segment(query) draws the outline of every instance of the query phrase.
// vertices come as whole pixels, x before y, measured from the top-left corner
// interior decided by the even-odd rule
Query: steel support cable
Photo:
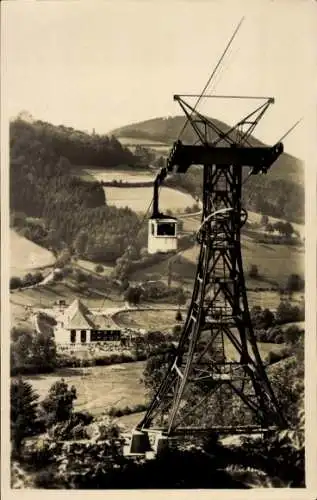
[[[296,127],[300,124],[303,119],[303,117],[302,117],[294,123],[282,136],[277,142],[278,143],[282,142],[291,132],[293,132]],[[242,188],[251,176],[253,171],[252,168],[251,168],[244,180],[242,182]],[[253,191],[253,196],[255,195],[255,191]],[[251,202],[253,197],[251,195]]]
[[[130,240],[130,242],[128,239],[127,249],[136,241],[140,231],[141,230],[144,223],[153,204],[154,200],[154,197],[152,197],[152,198],[145,213],[140,222],[139,222],[134,226],[130,232],[133,236]],[[159,193],[162,187],[162,186],[159,187]]]
[[[143,217],[139,223],[138,221],[129,233],[135,235],[129,240],[128,238],[128,243],[125,250],[129,252],[129,248],[136,240],[144,223],[153,203],[153,196]],[[103,309],[107,298],[105,295],[105,297],[102,304],[101,309]]]
[[[197,100],[192,113],[191,112],[191,116],[196,109],[204,94],[218,70],[223,60],[239,30],[245,18],[246,17],[242,17],[229,41],[226,46],[224,51],[221,56],[219,60],[211,74],[206,84]],[[189,120],[187,119],[180,132],[177,139],[178,140],[184,132],[187,126]]]

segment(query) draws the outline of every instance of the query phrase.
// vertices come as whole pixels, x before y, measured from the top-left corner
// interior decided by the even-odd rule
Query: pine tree
[[[39,396],[35,393],[31,385],[20,378],[16,380],[12,380],[10,393],[11,404],[10,408],[11,426],[11,438],[13,446],[13,450],[18,454],[20,453],[23,441],[35,429],[37,412],[37,401]]]

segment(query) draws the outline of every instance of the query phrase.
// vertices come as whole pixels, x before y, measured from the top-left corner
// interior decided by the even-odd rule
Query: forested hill
[[[44,143],[49,143],[57,156],[64,156],[74,165],[82,166],[86,165],[102,167],[111,167],[119,165],[135,165],[135,158],[129,149],[124,147],[113,135],[107,135],[91,134],[61,125],[55,126],[49,123],[41,121],[35,121],[32,125],[34,129]]]
[[[131,229],[138,223],[137,216],[131,210],[107,207],[103,188],[97,183],[86,182],[72,175],[72,162],[79,164],[119,165],[134,160],[133,154],[123,148],[116,139],[89,135],[38,121],[31,123],[16,118],[10,125],[10,191],[11,225],[28,238],[57,252],[66,247],[83,257],[112,261],[122,254],[126,247]]]
[[[244,187],[244,202],[247,209],[273,216],[284,218],[292,222],[303,222],[304,218],[304,169],[303,162],[284,152],[272,167],[267,175],[252,176]],[[165,118],[157,118],[125,126],[112,131],[114,135],[120,139],[122,137],[142,140],[143,139],[162,142],[170,145],[176,140],[185,122],[185,116],[177,116]],[[202,190],[202,182],[201,169],[192,167],[185,175],[176,176],[169,180],[169,184],[181,186],[195,196],[201,196]],[[188,124],[180,139],[185,143],[193,143],[197,138],[192,128]],[[212,122],[223,132],[227,132],[231,128],[228,124],[212,118]],[[254,146],[260,146],[265,144],[251,136],[250,143]]]

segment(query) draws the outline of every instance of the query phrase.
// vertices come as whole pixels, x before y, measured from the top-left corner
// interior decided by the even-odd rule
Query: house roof
[[[93,318],[92,318],[96,329],[101,330],[120,330],[120,327],[115,323],[111,317],[102,315],[94,315]]]
[[[69,329],[89,329],[94,327],[93,323],[89,317],[90,316],[90,312],[86,306],[78,299],[75,299],[72,303],[64,312],[64,317],[65,327]]]
[[[89,310],[79,299],[75,299],[72,303],[64,312],[64,321],[66,329],[85,329],[108,330],[120,330],[120,327],[114,322],[112,318],[104,315],[96,315],[92,314]]]

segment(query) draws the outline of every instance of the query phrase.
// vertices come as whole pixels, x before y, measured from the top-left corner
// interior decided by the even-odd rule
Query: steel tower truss
[[[283,147],[280,143],[272,147],[251,147],[249,136],[273,99],[268,99],[229,131],[223,132],[211,120],[197,112],[179,96],[175,96],[186,114],[189,123],[196,133],[199,144],[185,145],[179,141],[175,143],[161,178],[171,171],[185,173],[191,164],[203,165],[203,206],[202,223],[198,235],[200,251],[191,303],[175,354],[144,418],[136,428],[142,431],[157,429],[169,435],[210,431],[225,433],[255,432],[266,429],[286,426],[260,356],[251,322],[244,277],[241,250],[241,228],[246,219],[246,213],[241,204],[241,199],[244,167],[250,167],[249,174],[265,173],[283,151]]]

